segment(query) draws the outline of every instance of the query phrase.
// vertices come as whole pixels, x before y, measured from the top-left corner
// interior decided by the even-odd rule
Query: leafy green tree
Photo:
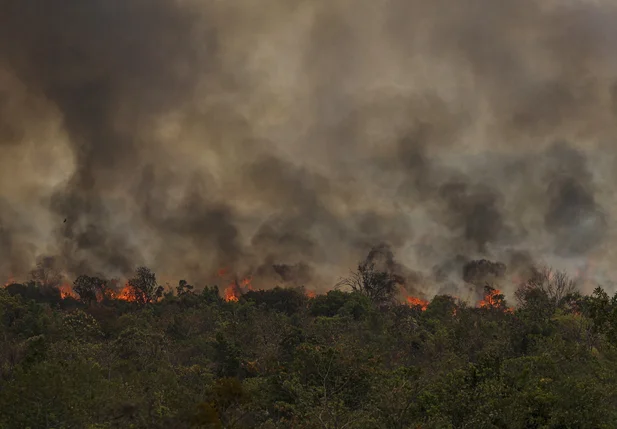
[[[102,296],[107,286],[107,281],[96,277],[91,277],[86,275],[82,275],[77,277],[73,284],[73,289],[84,303],[89,304],[97,300],[97,294]]]
[[[258,306],[262,305],[266,308],[282,312],[291,315],[300,312],[306,307],[308,299],[301,290],[287,288],[275,287],[275,288],[268,290],[249,291],[243,295],[243,299],[249,301],[253,302]]]
[[[604,334],[610,342],[617,345],[617,293],[611,298],[601,287],[597,287],[591,296],[587,298],[583,305],[586,313],[592,321],[594,332]]]
[[[356,292],[351,293],[338,290],[327,291],[326,295],[320,295],[311,300],[310,307],[310,314],[313,316],[320,316],[333,317],[337,315],[349,315],[358,321],[370,312],[370,301],[366,296]]]
[[[217,375],[220,377],[234,377],[240,374],[241,360],[241,351],[236,345],[226,339],[223,334],[217,333],[214,346],[215,352],[214,360],[217,365]]]

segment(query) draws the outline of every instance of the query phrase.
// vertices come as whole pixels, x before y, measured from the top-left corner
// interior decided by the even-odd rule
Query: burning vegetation
[[[616,1],[477,0],[231,1],[173,0],[84,1],[0,0],[0,283],[0,416],[0,428],[177,429],[321,429],[482,428],[507,429],[617,428],[617,299],[595,285],[614,290],[613,248],[617,247],[616,150],[612,142],[617,131]],[[540,261],[575,274],[538,268]]]
[[[54,283],[60,276],[38,270],[35,280],[20,285],[10,281],[0,291],[0,427],[86,427],[94,422],[102,427],[165,428],[225,427],[266,429],[296,427],[373,427],[374,422],[384,422],[384,427],[418,427],[467,426],[527,428],[532,421],[550,427],[551,421],[569,421],[573,409],[595,411],[586,415],[590,428],[617,423],[617,396],[613,387],[617,374],[614,350],[617,345],[617,300],[599,288],[589,297],[573,291],[574,283],[563,273],[540,269],[517,287],[517,308],[509,307],[501,291],[485,284],[479,301],[467,303],[453,296],[438,295],[429,300],[406,294],[411,283],[399,274],[380,272],[375,263],[364,264],[338,287],[323,294],[301,288],[255,289],[250,276],[237,280],[230,268],[215,275],[224,286],[197,289],[182,279],[173,291],[159,286],[154,272],[142,267],[124,283],[81,275],[72,284]],[[481,411],[468,397],[483,397]],[[155,406],[165,407],[161,413],[151,413]],[[528,398],[544,397],[542,404]],[[282,395],[290,390],[301,396]],[[484,262],[472,265],[491,267]]]
[[[54,268],[53,259],[42,259],[32,273],[32,280],[28,283],[30,287],[36,286],[48,290],[56,290],[61,300],[78,300],[87,304],[122,301],[143,305],[160,301],[166,288],[158,284],[156,276],[150,269],[143,267],[137,269],[135,276],[123,282],[117,279],[110,280],[82,275],[71,284],[63,281],[63,275]],[[379,246],[374,248],[350,275],[337,283],[335,289],[345,289],[366,297],[374,304],[386,308],[401,302],[425,312],[432,301],[427,298],[409,294],[410,283],[414,285],[412,289],[418,288],[418,277],[395,261],[393,253],[387,246]],[[512,314],[515,309],[506,305],[505,295],[493,285],[503,283],[507,270],[505,264],[482,260],[473,260],[462,265],[461,282],[471,285],[472,291],[478,298],[465,300],[466,305],[471,304],[480,309],[492,309]],[[560,303],[577,290],[574,282],[563,273],[546,270],[531,269],[528,279],[522,282],[517,276],[517,297],[529,290],[540,290]],[[238,277],[230,267],[217,270],[215,278],[224,285],[219,296],[226,302],[239,302],[250,292],[257,292],[253,285],[253,276]],[[184,280],[180,280],[174,294],[179,297],[196,293],[193,286]],[[315,299],[319,296],[316,291],[299,287],[306,298]],[[16,291],[21,285],[16,284],[14,278],[10,278],[4,286]],[[289,271],[279,264],[274,270],[289,275]],[[173,295],[174,291],[167,285],[168,293]],[[457,296],[455,301],[462,302]]]

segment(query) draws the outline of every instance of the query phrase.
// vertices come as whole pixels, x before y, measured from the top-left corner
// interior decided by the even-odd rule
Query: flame
[[[228,302],[232,301],[237,302],[239,298],[246,290],[250,291],[254,290],[251,283],[253,278],[247,277],[238,282],[239,281],[235,280],[228,285],[224,292],[225,296],[225,300]]]
[[[97,292],[97,301],[101,302],[105,299],[114,300],[118,300],[122,301],[133,302],[137,301],[137,294],[133,287],[126,282],[122,289],[118,292],[112,288],[107,287],[101,292]],[[112,280],[112,284],[115,287],[116,282]]]
[[[244,278],[240,283],[240,286],[243,288],[247,289],[250,291],[254,290],[251,281],[252,283],[252,277],[246,277],[248,278]]]
[[[133,302],[137,301],[137,296],[136,292],[133,287],[126,283],[120,292],[114,297],[115,299],[124,301]]]
[[[101,302],[105,299],[114,300],[119,300],[131,302],[137,301],[137,295],[134,289],[127,283],[124,286],[118,293],[114,288],[118,281],[112,280],[112,287],[105,287],[102,291],[98,290],[96,292],[96,298],[97,302]],[[74,291],[72,285],[66,282],[57,287],[60,293],[61,299],[69,299],[67,298],[79,299],[79,295]],[[15,283],[15,278],[11,274],[4,285],[5,288]]]
[[[499,290],[492,290],[486,294],[485,293],[484,299],[479,302],[478,305],[479,308],[503,308],[503,299],[499,296],[502,292]],[[428,306],[430,302],[426,300],[417,297],[411,296],[406,297],[407,304],[411,307],[419,307],[422,311],[426,311]],[[509,313],[513,313],[513,308],[506,308],[503,312]],[[456,307],[452,311],[452,316],[456,316],[458,312]],[[453,297],[457,299],[459,297]]]
[[[79,299],[78,295],[74,292],[71,285],[67,283],[65,283],[58,287],[62,299],[72,298],[77,299]]]
[[[501,308],[503,303],[503,299],[498,295],[501,295],[501,291],[497,289],[494,289],[489,291],[484,295],[484,299],[478,303],[478,307],[483,308]],[[513,308],[506,308],[503,312],[509,313],[513,313]]]
[[[228,285],[224,292],[224,297],[225,301],[230,302],[235,302],[239,301],[239,299],[240,293],[238,283],[234,282]]]
[[[99,303],[106,299],[111,300],[116,299],[117,294],[111,289],[109,288],[105,288],[104,290],[100,291],[97,290],[96,295],[96,299]]]
[[[316,292],[312,290],[306,290],[305,293],[308,298],[312,299],[316,297]]]
[[[252,277],[248,276],[239,281],[235,278],[229,282],[223,293],[225,301],[230,302],[235,302],[239,301],[240,296],[247,291],[253,291],[254,289],[252,285]],[[222,268],[217,271],[217,277],[223,278],[230,272],[229,268]]]
[[[6,283],[4,285],[5,288],[12,284],[16,283],[15,282],[14,276],[11,274],[8,279]]]
[[[223,292],[225,302],[235,302],[239,301],[240,291],[240,286],[235,279],[234,281],[230,282]],[[228,274],[229,270],[228,268],[222,268],[217,271],[217,277],[224,278]],[[246,284],[250,284],[250,280],[248,280]]]
[[[426,310],[429,304],[429,301],[423,300],[423,299],[411,296],[407,296],[407,302],[409,306],[414,307],[420,307],[422,311]]]

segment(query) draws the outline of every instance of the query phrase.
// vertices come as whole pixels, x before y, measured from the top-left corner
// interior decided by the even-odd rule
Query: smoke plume
[[[126,276],[142,263],[164,276],[198,283],[212,281],[218,268],[227,267],[244,274],[259,274],[253,282],[300,282],[323,291],[377,246],[384,245],[396,256],[397,270],[408,274],[415,288],[434,294],[461,278],[462,267],[472,259],[489,259],[515,265],[526,259],[573,271],[594,262],[596,280],[607,282],[615,272],[617,197],[612,188],[617,178],[617,151],[613,142],[617,126],[617,7],[609,1],[473,0],[313,0],[217,1],[181,0],[85,1],[3,0],[0,4],[0,276],[25,276],[44,257],[53,256],[66,275]]]

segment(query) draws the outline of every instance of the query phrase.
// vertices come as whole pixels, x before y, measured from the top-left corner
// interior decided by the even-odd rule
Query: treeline
[[[265,291],[247,291],[236,301],[225,301],[215,286],[197,291],[182,281],[174,293],[163,293],[145,270],[137,275],[134,289],[145,291],[145,300],[97,299],[98,278],[83,278],[73,285],[79,296],[63,298],[38,281],[0,288],[0,428],[261,428],[386,429],[421,428],[617,428],[617,294],[611,297],[599,287],[588,297],[574,292],[566,278],[552,275],[526,282],[516,293],[516,303],[507,303],[501,294],[487,286],[488,304],[476,309],[449,296],[437,296],[425,306],[401,304],[391,298],[389,276],[367,268],[348,281],[353,291],[334,290],[311,298],[301,289],[276,288]]]

